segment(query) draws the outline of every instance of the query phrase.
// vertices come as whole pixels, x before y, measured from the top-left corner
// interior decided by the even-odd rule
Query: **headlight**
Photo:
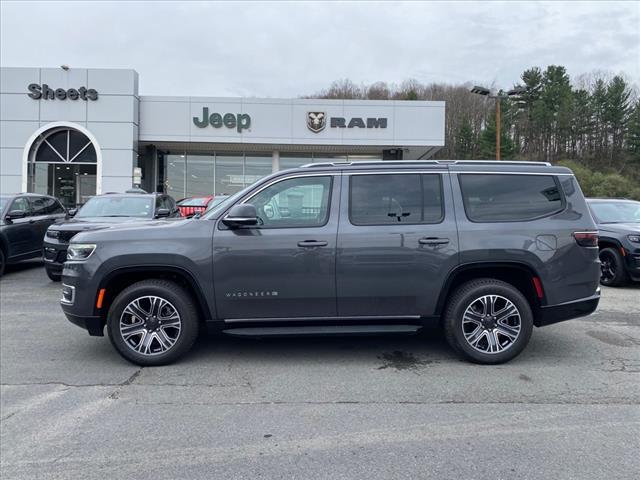
[[[67,251],[67,260],[74,261],[80,261],[88,259],[96,249],[96,244],[70,244]]]
[[[636,234],[632,235],[628,235],[627,239],[628,238],[631,242],[637,243],[640,243],[640,235]]]
[[[59,238],[60,234],[60,231],[54,230],[47,230],[46,235],[47,237],[52,238]]]

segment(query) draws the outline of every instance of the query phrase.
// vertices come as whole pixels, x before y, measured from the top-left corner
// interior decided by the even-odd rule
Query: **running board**
[[[336,325],[334,326],[295,326],[273,327],[237,328],[225,329],[222,332],[228,335],[237,336],[249,336],[253,337],[274,336],[324,336],[373,335],[396,334],[416,334],[422,327],[419,325]]]

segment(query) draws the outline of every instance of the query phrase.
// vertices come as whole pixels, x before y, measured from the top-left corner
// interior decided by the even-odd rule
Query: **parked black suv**
[[[64,218],[66,214],[66,210],[57,199],[46,195],[27,193],[8,195],[0,195],[0,276],[2,276],[6,264],[41,256],[42,252],[43,238],[46,230],[53,223]]]
[[[66,260],[68,243],[79,232],[104,228],[123,223],[137,223],[149,221],[160,218],[175,218],[181,216],[173,198],[167,195],[156,193],[149,194],[143,193],[110,193],[90,198],[79,210],[69,210],[70,221],[54,225],[46,231],[43,249],[46,273],[51,280],[60,281],[63,265]]]
[[[598,226],[599,232],[599,241],[601,268],[601,276],[600,281],[602,285],[611,286],[622,286],[630,280],[640,281],[640,202],[623,199],[595,199],[587,199],[589,207]]]
[[[522,351],[535,327],[590,314],[598,306],[600,273],[596,227],[576,180],[570,169],[532,162],[429,161],[425,162],[374,162],[315,164],[274,174],[232,196],[198,219],[113,228],[79,234],[72,239],[63,273],[62,308],[70,321],[87,329],[90,335],[102,335],[105,324],[112,343],[124,358],[143,366],[169,363],[189,351],[201,326],[235,335],[414,333],[426,324],[441,322],[448,342],[465,357],[475,362],[492,364],[507,361]]]

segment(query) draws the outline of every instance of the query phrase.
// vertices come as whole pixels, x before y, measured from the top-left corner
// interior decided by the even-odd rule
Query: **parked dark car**
[[[173,218],[180,217],[179,211],[172,197],[164,194],[154,193],[150,194],[140,193],[110,193],[90,198],[78,211],[74,210],[69,211],[70,220],[53,225],[46,232],[43,249],[46,273],[52,281],[60,281],[63,265],[66,260],[68,243],[79,232],[111,227],[116,224],[146,222],[160,218]]]
[[[55,222],[63,219],[66,214],[66,210],[56,198],[46,195],[27,193],[8,195],[0,195],[0,277],[4,272],[5,265],[27,259],[41,256],[44,234],[48,227]]]
[[[602,285],[611,286],[624,286],[629,280],[640,281],[640,202],[626,199],[594,199],[587,199],[588,204],[599,229],[599,255],[601,263],[601,274],[600,281]]]
[[[105,324],[111,342],[124,358],[141,365],[161,365],[175,360],[190,349],[202,327],[227,334],[248,336],[340,334],[415,333],[428,324],[441,324],[450,345],[470,361],[492,364],[508,361],[525,349],[534,328],[590,314],[596,309],[600,297],[597,229],[574,175],[568,168],[533,162],[442,161],[387,162],[321,163],[276,173],[239,192],[198,219],[119,227],[78,234],[71,242],[63,273],[62,308],[70,321],[88,330],[90,335],[103,335]]]
[[[205,212],[209,204],[213,201],[214,197],[212,194],[208,196],[198,196],[186,198],[182,199],[177,202],[177,205],[180,210],[182,216],[188,218],[193,216],[199,213],[201,214]]]

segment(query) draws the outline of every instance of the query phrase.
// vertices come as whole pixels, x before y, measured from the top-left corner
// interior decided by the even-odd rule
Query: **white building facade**
[[[35,192],[55,195],[69,207],[81,204],[91,195],[132,188],[134,168],[139,168],[142,174],[141,187],[148,191],[164,191],[177,199],[195,195],[230,194],[272,172],[313,162],[375,160],[426,159],[444,145],[445,102],[232,98],[176,96],[139,96],[137,71],[120,69],[1,68],[0,80],[0,193]]]

